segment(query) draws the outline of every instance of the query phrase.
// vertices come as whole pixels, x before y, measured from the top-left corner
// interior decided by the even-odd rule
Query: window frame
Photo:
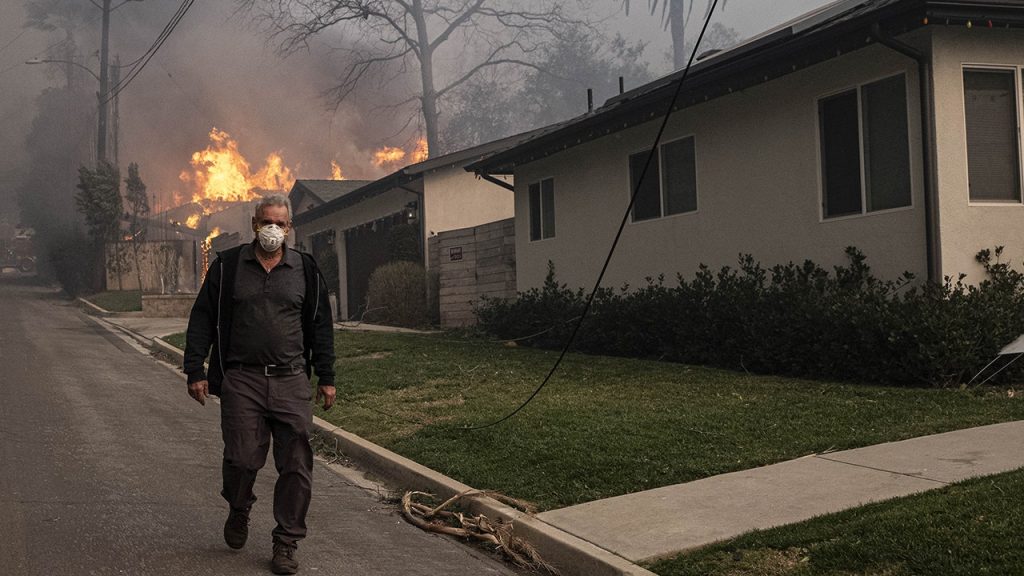
[[[527,183],[526,189],[527,207],[527,237],[531,243],[551,240],[556,237],[555,231],[549,236],[545,236],[544,217],[543,183],[550,180],[552,183],[552,221],[556,223],[554,227],[556,232],[558,228],[556,221],[557,217],[554,206],[555,186],[555,176],[545,176],[532,180]],[[530,202],[530,188],[536,184],[539,188],[539,193],[538,200],[539,204],[540,232],[540,236],[535,239],[532,236],[532,231],[533,217]]]
[[[659,216],[638,220],[634,219],[633,209],[630,210],[629,219],[629,225],[641,224],[696,214],[700,212],[699,169],[697,161],[697,137],[695,133],[688,133],[659,143],[659,147],[656,155],[657,159],[659,199]],[[664,183],[664,172],[661,164],[663,152],[661,148],[686,139],[693,139],[694,158],[695,206],[693,210],[665,215],[666,201]],[[626,202],[630,202],[634,191],[633,186],[630,159],[637,154],[649,154],[652,148],[640,148],[626,154]]]
[[[963,105],[963,140],[964,176],[966,184],[967,206],[996,207],[1007,207],[1024,206],[1024,127],[1024,71],[1024,65],[1002,64],[982,64],[961,62],[960,85],[961,101]],[[1016,96],[1017,134],[1019,185],[1017,200],[972,200],[970,193],[970,177],[969,154],[967,138],[967,114],[966,91],[964,83],[964,73],[971,70],[986,71],[1013,71],[1015,76],[1014,81]]]
[[[911,96],[910,85],[910,74],[905,70],[894,73],[889,73],[870,78],[851,86],[849,85],[817,95],[814,100],[815,143],[818,196],[818,207],[819,223],[835,222],[914,209],[916,204],[915,194],[918,177],[915,169],[915,150],[913,145]],[[910,201],[909,205],[876,210],[868,210],[868,192],[867,187],[863,106],[863,89],[869,85],[892,79],[897,77],[903,78],[907,122],[907,140]],[[851,91],[855,92],[857,105],[858,153],[860,168],[860,212],[833,216],[826,215],[825,204],[826,194],[822,134],[821,102],[844,94]]]

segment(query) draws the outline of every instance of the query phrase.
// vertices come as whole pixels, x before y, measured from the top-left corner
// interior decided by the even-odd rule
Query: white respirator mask
[[[258,234],[258,239],[261,247],[267,252],[271,253],[277,251],[283,244],[285,237],[284,230],[279,226],[275,224],[270,224],[259,227]]]

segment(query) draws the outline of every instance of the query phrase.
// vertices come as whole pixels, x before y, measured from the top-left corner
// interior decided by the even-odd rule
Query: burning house
[[[109,246],[107,252],[107,286],[118,289],[139,289],[148,293],[196,292],[208,265],[211,252],[248,240],[251,233],[251,218],[255,204],[263,195],[274,192],[285,193],[294,182],[291,170],[285,166],[280,154],[271,152],[260,169],[255,170],[240,152],[237,143],[227,132],[214,128],[209,135],[209,146],[191,156],[189,169],[181,172],[179,179],[192,190],[187,194],[175,194],[175,207],[160,212],[148,218],[145,242],[134,242],[131,238]]]

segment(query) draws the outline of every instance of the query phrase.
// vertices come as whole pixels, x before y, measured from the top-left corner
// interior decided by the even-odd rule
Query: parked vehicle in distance
[[[36,257],[33,244],[34,229],[18,227],[13,237],[0,240],[0,266],[16,268],[21,272],[27,274],[34,273],[36,269]]]

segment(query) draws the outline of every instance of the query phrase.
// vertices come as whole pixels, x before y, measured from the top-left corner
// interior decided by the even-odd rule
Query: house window
[[[819,101],[819,118],[822,165],[823,214],[829,218],[909,206],[911,202],[911,186],[905,75],[899,75],[861,86]]]
[[[632,218],[635,222],[695,211],[697,207],[696,167],[695,158],[695,140],[692,136],[669,142],[661,146],[659,155],[652,163],[637,194],[633,209]],[[629,160],[631,192],[635,191],[650,151],[630,155]]]
[[[550,178],[529,185],[529,208],[530,240],[533,241],[555,237],[554,186],[554,180]]]
[[[1017,71],[996,69],[965,69],[963,73],[965,104],[968,167],[969,197],[971,201],[1019,202],[1021,197],[1020,151],[1018,129],[1018,119]]]

